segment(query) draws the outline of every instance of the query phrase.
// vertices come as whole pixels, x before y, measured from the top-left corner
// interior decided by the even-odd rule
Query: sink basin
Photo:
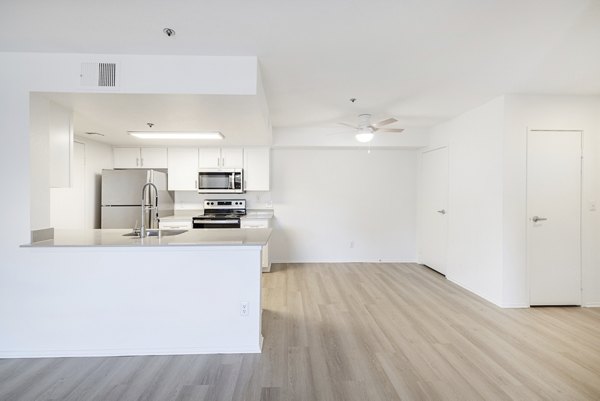
[[[173,236],[181,234],[187,232],[187,230],[167,229],[160,230],[158,229],[149,229],[145,231],[147,232],[147,237],[162,237]],[[129,237],[140,238],[140,234],[138,230],[131,232],[122,235]]]

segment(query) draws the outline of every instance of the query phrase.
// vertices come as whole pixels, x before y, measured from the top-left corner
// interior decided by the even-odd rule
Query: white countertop
[[[189,230],[178,235],[140,238],[123,235],[131,232],[130,229],[61,230],[55,230],[53,239],[22,245],[26,247],[93,247],[112,246],[135,247],[180,246],[262,246],[266,245],[271,234],[271,229],[203,229]],[[162,230],[166,233],[174,230]]]
[[[250,219],[269,219],[274,217],[274,210],[272,209],[249,209],[248,208],[247,213],[244,217],[241,218]]]

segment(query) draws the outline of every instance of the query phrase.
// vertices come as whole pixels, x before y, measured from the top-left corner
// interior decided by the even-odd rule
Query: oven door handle
[[[193,222],[196,224],[239,224],[239,220],[233,220],[229,219],[227,220],[197,220]]]

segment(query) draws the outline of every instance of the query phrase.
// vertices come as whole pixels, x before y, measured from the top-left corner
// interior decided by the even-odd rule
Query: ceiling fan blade
[[[340,125],[348,127],[357,130],[355,129],[359,129],[359,127],[349,124],[341,122],[339,122],[338,125]]]
[[[399,133],[404,131],[404,129],[398,128],[383,128],[378,130],[381,132],[394,132]]]
[[[375,127],[380,127],[394,123],[398,121],[397,119],[393,118],[390,118],[383,120],[373,124],[371,124]]]

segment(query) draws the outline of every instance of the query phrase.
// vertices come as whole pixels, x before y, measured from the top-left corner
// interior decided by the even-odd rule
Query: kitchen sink
[[[181,234],[186,232],[189,230],[166,229],[161,230],[157,229],[147,229],[146,232],[148,237],[162,237],[173,236]],[[129,233],[123,234],[123,236],[129,237],[140,238],[140,234],[139,230],[135,230]]]

